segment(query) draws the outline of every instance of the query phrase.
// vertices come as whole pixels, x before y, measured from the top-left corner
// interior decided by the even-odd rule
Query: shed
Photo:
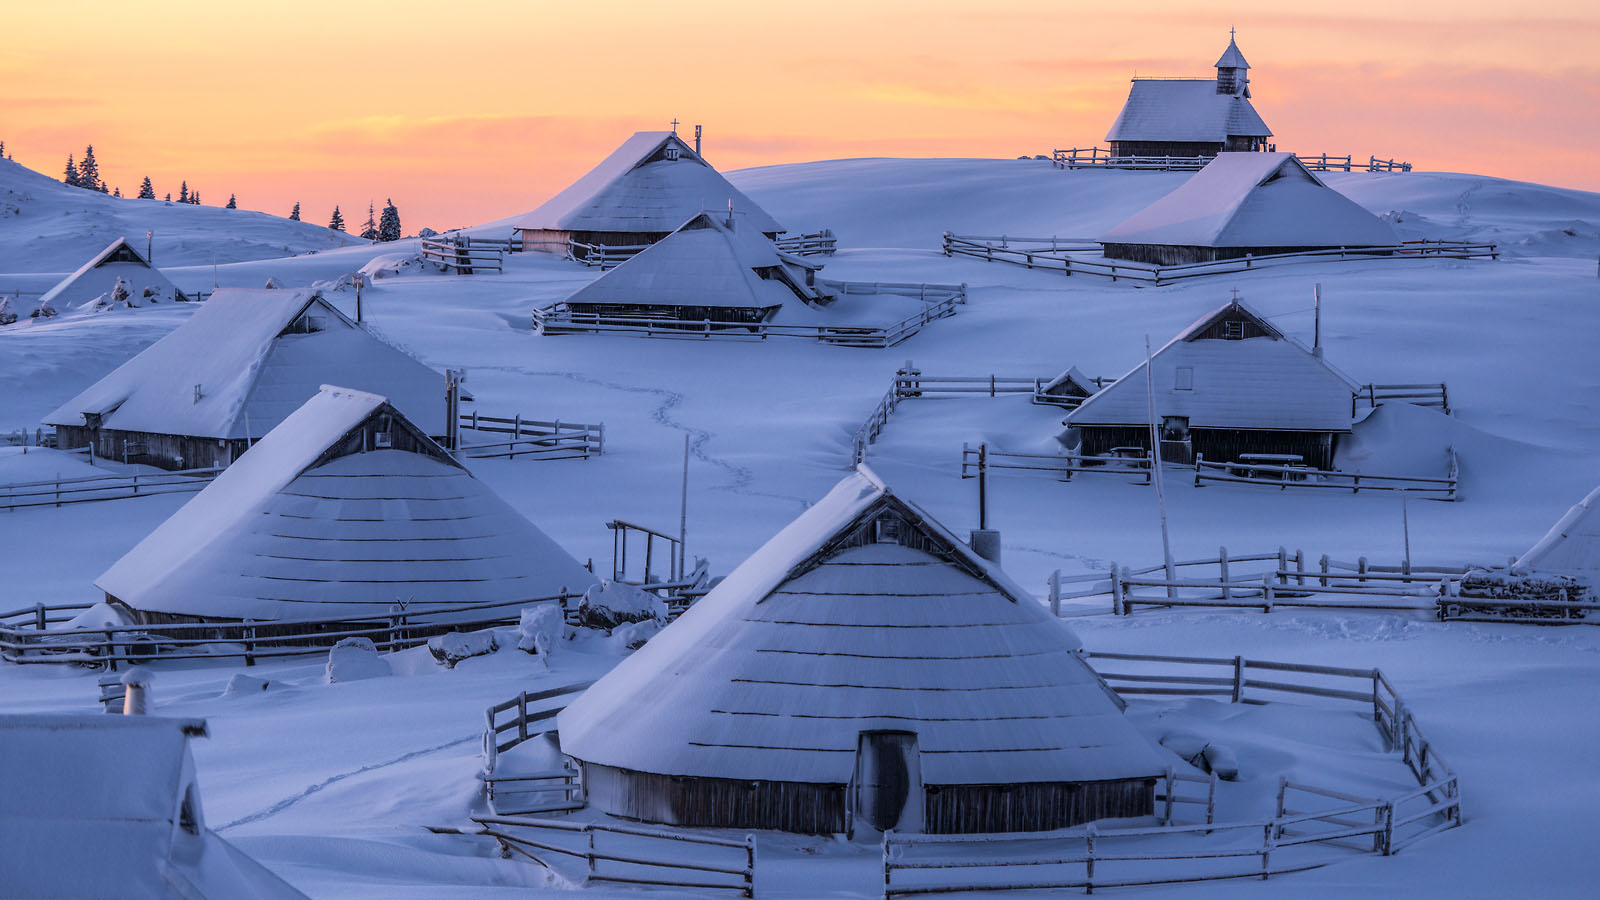
[[[168,468],[226,466],[308,400],[327,382],[381,393],[431,437],[447,435],[445,376],[371,334],[314,291],[222,289],[216,292],[187,322],[45,417],[43,423],[55,426],[59,448],[69,449],[93,445],[97,456],[137,460]]]
[[[1102,818],[1146,815],[1152,811],[1154,780],[1166,766],[1155,747],[1124,718],[1121,701],[1080,657],[1077,636],[1000,570],[863,466],[772,538],[686,613],[586,691],[557,717],[563,753],[580,761],[589,804],[612,815],[674,825],[771,829],[820,834],[868,829],[954,833],[1045,830]]]
[[[1088,376],[1075,366],[1072,366],[1037,390],[1034,398],[1037,403],[1055,405],[1067,408],[1076,408],[1100,389],[1100,380]]]
[[[1257,255],[1345,248],[1366,250],[1395,248],[1401,241],[1391,226],[1328,186],[1290,153],[1222,153],[1173,191],[1116,226],[1099,239],[1106,256],[1162,265],[1189,263]]]
[[[1512,564],[1512,572],[1518,574],[1548,574],[1572,576],[1585,581],[1591,588],[1600,589],[1600,486],[1573,507],[1537,542]]]
[[[738,190],[674,132],[637,132],[592,170],[534,210],[512,221],[526,249],[568,254],[580,259],[588,256],[587,244],[611,247],[638,247],[658,242],[705,208],[720,208],[728,204],[747,213],[750,228],[771,238],[785,230],[779,223]]]
[[[95,580],[109,602],[127,608],[140,622],[272,620],[315,618],[384,619],[400,607],[412,622],[465,621],[515,613],[518,606],[565,592],[580,593],[598,580],[562,548],[476,478],[383,397],[341,388],[325,387]]]
[[[1196,453],[1211,461],[1234,461],[1243,453],[1290,454],[1317,468],[1331,469],[1336,437],[1351,432],[1356,384],[1313,351],[1283,333],[1241,301],[1235,299],[1204,315],[1150,356],[1150,365],[1163,459],[1189,463]],[[1120,447],[1150,448],[1146,362],[1139,364],[1066,416],[1065,423],[1079,431],[1084,455],[1105,455]]]
[[[822,266],[779,251],[744,210],[723,213],[699,212],[666,237],[567,297],[563,303],[574,314],[659,318],[696,322],[754,324],[770,320],[785,303],[825,304],[834,298],[816,288],[815,272]]]
[[[123,238],[118,238],[74,272],[55,285],[40,298],[39,309],[61,313],[84,307],[102,298],[109,302],[120,302],[130,306],[144,306],[155,302],[186,301],[190,299],[140,254]],[[126,295],[117,300],[119,280]]]
[[[0,715],[0,756],[9,771],[0,818],[0,896],[70,900],[238,900],[306,900],[304,895],[206,827],[189,739],[207,736],[205,720],[115,715],[6,715]]]
[[[1128,98],[1106,137],[1112,156],[1180,157],[1213,156],[1225,151],[1255,151],[1264,149],[1272,133],[1251,104],[1248,73],[1250,67],[1230,35],[1230,44],[1216,64],[1216,79],[1159,78],[1134,78]]]

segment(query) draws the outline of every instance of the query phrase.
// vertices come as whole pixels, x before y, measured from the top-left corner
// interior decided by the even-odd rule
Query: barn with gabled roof
[[[1128,98],[1106,137],[1113,157],[1210,157],[1226,151],[1255,151],[1265,149],[1272,133],[1251,103],[1248,74],[1250,67],[1230,34],[1230,44],[1215,65],[1217,78],[1134,78]]]
[[[1163,459],[1189,463],[1197,453],[1212,461],[1232,461],[1247,453],[1295,456],[1314,468],[1331,469],[1336,439],[1353,428],[1353,398],[1359,386],[1315,352],[1288,336],[1236,298],[1198,319],[1155,353],[1145,361],[1085,401],[1064,420],[1080,434],[1084,455],[1106,455],[1123,446],[1150,449],[1150,392],[1152,388]]]
[[[562,750],[581,764],[588,803],[615,816],[676,825],[774,829],[817,834],[889,829],[946,833],[1045,830],[1097,819],[1151,814],[1155,779],[1166,765],[1156,748],[1124,716],[1120,700],[1082,659],[1076,635],[1002,571],[862,466],[760,548],[684,615],[591,687],[557,718]]]
[[[784,231],[780,224],[737,189],[674,132],[640,132],[633,135],[591,171],[535,209],[512,222],[525,248],[585,258],[589,247],[638,248],[663,239],[701,211],[729,206],[745,211],[750,228],[771,238]]]
[[[781,252],[746,211],[698,212],[666,237],[567,297],[562,303],[571,314],[655,318],[745,325],[770,321],[787,302],[824,306],[834,297],[818,288],[815,275],[821,265]]]
[[[1401,241],[1390,225],[1328,186],[1290,153],[1222,153],[1173,191],[1111,229],[1098,239],[1108,257],[1165,265],[1240,258],[1245,256],[1347,248],[1371,253],[1394,249]]]
[[[315,618],[383,619],[398,607],[414,622],[445,622],[514,613],[518,606],[563,593],[580,593],[598,581],[592,573],[474,476],[380,395],[326,386],[96,580],[109,602],[125,608],[141,622],[272,620]]]
[[[123,238],[119,238],[53,287],[40,298],[39,309],[47,314],[70,312],[101,300],[107,303],[136,307],[170,301],[186,301],[190,299]]]
[[[448,435],[444,376],[353,322],[316,291],[221,289],[184,324],[43,418],[56,428],[57,444],[63,450],[93,445],[98,456],[139,461],[174,469],[227,465],[330,382],[381,393],[431,437]]]

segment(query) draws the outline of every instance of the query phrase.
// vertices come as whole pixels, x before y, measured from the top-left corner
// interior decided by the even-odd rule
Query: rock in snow
[[[380,656],[372,640],[364,637],[353,637],[340,640],[330,651],[326,670],[327,682],[332,683],[346,682],[391,675],[391,669],[387,660]]]
[[[663,627],[663,621],[652,619],[639,622],[626,624],[616,627],[609,638],[612,643],[627,651],[637,650],[658,633]]]
[[[470,633],[454,632],[429,638],[427,646],[434,659],[451,668],[462,660],[472,657],[494,653],[498,646],[494,633],[490,631],[479,631]]]
[[[240,673],[235,673],[230,679],[224,691],[224,696],[256,694],[267,690],[270,684],[269,680]]]
[[[565,637],[566,625],[562,609],[554,601],[521,610],[518,628],[518,649],[547,658],[553,651],[558,641]]]
[[[668,611],[665,602],[654,595],[627,584],[613,581],[608,581],[586,590],[578,608],[579,626],[609,631],[619,625],[650,620],[666,621]]]

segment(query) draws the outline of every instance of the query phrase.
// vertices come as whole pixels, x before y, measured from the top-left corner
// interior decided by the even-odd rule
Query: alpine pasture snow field
[[[532,253],[508,258],[504,274],[458,278],[407,267],[362,291],[363,316],[374,332],[436,368],[465,367],[475,407],[486,414],[606,424],[606,454],[583,461],[471,460],[472,472],[579,559],[607,565],[612,517],[674,529],[684,437],[690,442],[689,551],[725,574],[847,473],[852,435],[908,359],[926,374],[1053,377],[1073,364],[1090,375],[1119,376],[1234,291],[1283,331],[1310,344],[1313,283],[1322,285],[1325,357],[1360,383],[1448,382],[1453,415],[1391,404],[1368,416],[1340,454],[1363,471],[1441,476],[1451,447],[1461,460],[1460,502],[1410,501],[1409,543],[1418,562],[1497,564],[1524,550],[1600,481],[1600,282],[1595,273],[1600,195],[1454,173],[1331,174],[1326,181],[1409,236],[1500,241],[1500,261],[1374,260],[1284,266],[1152,288],[942,256],[940,232],[1093,238],[1183,182],[1183,173],[1059,171],[1038,160],[874,160],[821,162],[734,172],[729,179],[795,233],[832,227],[841,244],[822,274],[836,280],[966,282],[970,303],[887,351],[788,340],[714,341],[532,335],[528,312],[593,280],[599,271]],[[621,658],[612,642],[586,636],[555,654],[550,667],[513,649],[441,669],[422,650],[395,654],[390,677],[328,685],[320,655],[252,668],[273,684],[254,695],[227,691],[239,661],[152,664],[155,714],[208,718],[213,736],[193,745],[211,827],[314,898],[558,896],[573,885],[530,862],[500,859],[491,842],[427,832],[482,810],[479,743],[484,707],[523,691],[595,679]],[[1600,865],[1589,846],[1600,781],[1590,760],[1600,741],[1600,633],[1590,627],[1441,624],[1425,613],[1157,611],[1113,618],[1102,605],[1069,607],[1071,625],[1090,649],[1382,667],[1462,780],[1466,823],[1389,857],[1353,856],[1322,869],[1273,879],[1130,889],[1129,896],[1346,896],[1386,892],[1438,897],[1591,896]],[[990,478],[990,524],[1002,532],[1005,570],[1042,598],[1050,571],[1077,574],[1160,561],[1155,491],[1128,479],[1001,471]],[[1193,484],[1176,468],[1166,484],[1174,552],[1180,558],[1303,547],[1307,555],[1397,563],[1406,539],[1397,495]],[[1050,453],[1064,413],[1015,397],[907,400],[868,455],[879,475],[958,533],[977,525],[975,484],[959,479],[961,444]],[[154,255],[180,287],[322,286],[339,309],[354,315],[354,293],[334,280],[416,243],[329,249],[326,231],[231,211],[171,207],[162,226],[186,245]],[[91,582],[185,502],[179,495],[0,513],[7,607],[99,600]],[[0,432],[27,427],[192,315],[194,305],[174,304],[0,328]],[[1135,722],[1210,722],[1240,747],[1239,809],[1258,802],[1284,773],[1357,791],[1392,778],[1361,760],[1372,731],[1364,722],[1207,706],[1135,702]],[[882,894],[877,845],[760,835],[759,896],[867,898]],[[90,197],[98,213],[50,218],[51,250],[33,265],[26,214],[0,221],[0,269],[22,277],[69,270],[112,240],[95,221],[133,222],[137,202]],[[73,668],[0,666],[0,712],[94,711],[97,672]],[[0,483],[39,479],[41,457],[0,454]],[[588,886],[591,896],[639,896],[637,888]],[[277,242],[302,255],[275,257],[262,248]]]

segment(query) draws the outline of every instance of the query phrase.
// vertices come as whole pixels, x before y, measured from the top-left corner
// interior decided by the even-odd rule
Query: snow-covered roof
[[[1216,68],[1226,68],[1249,69],[1250,67],[1237,46],[1235,39],[1230,35],[1230,43],[1215,65]]]
[[[1221,428],[1347,432],[1353,424],[1351,399],[1358,385],[1297,341],[1286,336],[1243,303],[1235,300],[1207,313],[1151,355],[1157,417],[1188,416],[1190,428]],[[1149,425],[1146,366],[1143,361],[1066,416],[1065,423],[1076,426]],[[1224,320],[1247,322],[1259,336],[1234,339],[1212,336]]]
[[[1399,239],[1391,226],[1325,184],[1290,153],[1232,152],[1222,153],[1176,189],[1106,232],[1099,240],[1103,243],[1223,247],[1362,247],[1398,245]]]
[[[311,290],[218,290],[188,321],[44,418],[45,424],[83,426],[86,414],[100,414],[103,429],[231,439],[258,438],[279,424],[328,382],[379,392],[430,435],[446,434],[444,377],[402,351],[374,337]]]
[[[134,305],[142,305],[150,299],[173,301],[187,298],[160,271],[156,269],[124,238],[118,238],[40,297],[40,306],[62,311],[69,310],[112,291],[119,277],[123,278]]]
[[[1068,397],[1075,396],[1089,397],[1098,390],[1095,380],[1084,373],[1076,366],[1069,366],[1068,369],[1042,387],[1041,392],[1048,395]]]
[[[1252,137],[1269,137],[1272,133],[1245,96],[1219,93],[1214,79],[1134,79],[1126,102],[1105,138],[1109,141],[1129,142],[1134,141],[1224,143],[1229,136]]]
[[[763,308],[778,306],[797,298],[807,301],[818,300],[816,289],[806,286],[806,272],[820,267],[781,253],[742,210],[736,210],[731,222],[727,213],[698,213],[666,237],[567,297],[567,303],[614,303],[720,307]]]
[[[207,734],[204,720],[94,714],[90,715],[0,715],[0,755],[9,773],[0,815],[0,894],[9,897],[125,900],[151,898],[304,900],[304,896],[205,827],[188,738]]]
[[[512,221],[515,228],[533,230],[669,233],[701,210],[725,208],[731,200],[734,208],[746,211],[751,225],[761,233],[783,232],[781,225],[725,179],[674,132],[637,132],[592,170],[534,210]]]
[[[659,774],[831,784],[850,782],[861,732],[880,728],[917,732],[924,780],[930,784],[994,784],[1104,780],[1151,776],[1164,766],[1148,741],[1124,718],[1119,703],[1078,654],[1078,638],[1021,588],[914,504],[895,495],[871,471],[862,466],[760,548],[684,615],[592,686],[557,718],[564,752],[585,762]]]
[[[1549,532],[1513,563],[1512,570],[1518,573],[1534,572],[1579,576],[1600,587],[1600,487],[1597,487],[1563,516]]]
[[[567,591],[581,592],[597,579],[551,539],[413,427],[379,395],[326,386],[98,578],[95,586],[135,609],[223,619],[271,619],[386,615],[396,604],[434,619],[446,618],[452,606],[488,603],[512,604]],[[387,433],[405,432],[413,449],[369,449],[364,437],[348,440],[375,416],[392,416]]]

